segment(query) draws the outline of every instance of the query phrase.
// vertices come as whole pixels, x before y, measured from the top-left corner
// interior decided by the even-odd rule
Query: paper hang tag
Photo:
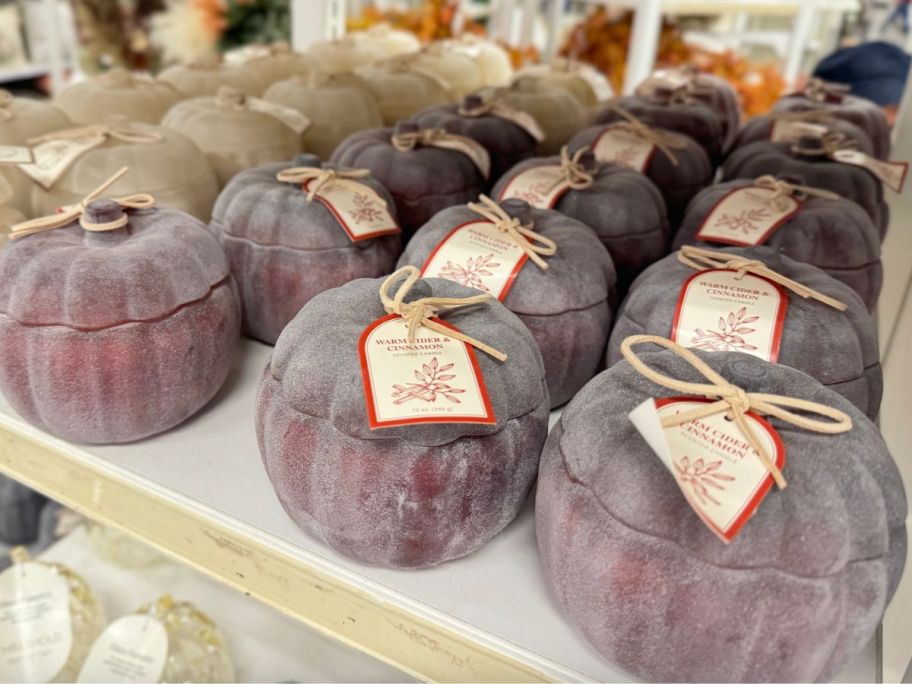
[[[593,152],[597,160],[616,164],[644,173],[655,151],[655,145],[639,136],[631,131],[614,128],[608,128],[596,138],[592,145]]]
[[[268,101],[257,98],[246,98],[246,105],[249,110],[269,115],[277,119],[283,123],[296,133],[301,134],[305,132],[311,125],[311,120],[296,110]]]
[[[319,189],[314,198],[325,206],[333,215],[345,231],[352,243],[387,235],[399,234],[401,230],[389,211],[385,200],[375,191],[367,185],[358,184],[359,189],[355,190],[351,184],[328,182]],[[307,193],[316,179],[310,179],[303,184],[302,190]]]
[[[908,170],[908,162],[887,162],[876,159],[856,150],[838,150],[832,155],[835,161],[864,168],[871,173],[894,192],[901,193]]]
[[[413,341],[409,341],[407,321],[396,314],[390,314],[377,320],[365,329],[359,341],[359,349],[369,424],[371,429],[423,423],[471,423],[494,424],[496,420],[483,377],[473,349],[470,345],[423,327],[419,328]],[[438,319],[433,319],[449,328],[454,327]]]
[[[528,259],[527,254],[512,240],[499,231],[493,223],[482,220],[462,224],[451,231],[436,247],[422,267],[421,276],[444,278],[488,293],[502,301],[506,298],[518,274]]]
[[[695,272],[682,287],[674,315],[670,339],[684,346],[705,351],[738,351],[775,363],[778,359],[785,317],[788,307],[788,295],[781,286],[765,278],[748,273],[739,279],[735,271],[720,269]]]
[[[748,186],[728,192],[708,213],[695,236],[701,240],[731,245],[752,246],[764,243],[777,228],[799,211],[801,203],[793,197],[785,195],[776,196],[776,191],[764,187]]]
[[[544,209],[553,208],[562,195],[568,191],[570,186],[560,165],[543,165],[533,167],[518,174],[509,181],[497,199],[498,202],[509,199],[521,199],[536,208]]]
[[[77,678],[77,682],[115,683],[124,682],[159,682],[165,667],[168,654],[168,636],[164,625],[153,616],[136,614],[122,617],[109,625],[94,644]]]
[[[0,575],[0,682],[46,682],[54,679],[67,663],[73,642],[69,600],[69,588],[65,579],[47,565],[31,562],[14,564]]]
[[[47,190],[51,190],[55,183],[80,156],[104,143],[108,137],[102,134],[83,138],[51,140],[40,144],[32,148],[34,163],[20,164],[20,169]]]
[[[710,401],[698,398],[647,399],[629,414],[630,420],[673,476],[688,503],[707,526],[725,543],[730,543],[748,521],[772,487],[773,479],[757,453],[746,440],[734,421],[730,421],[721,413],[671,427],[662,427],[661,422],[664,417],[699,408]],[[757,438],[774,458],[775,463],[781,470],[785,463],[785,449],[779,436],[769,423],[759,416],[748,411],[747,421]]]
[[[776,143],[797,143],[802,137],[809,136],[820,138],[824,136],[829,130],[826,126],[809,122],[801,121],[775,120],[770,128],[769,141]]]
[[[0,145],[0,165],[8,165],[31,164],[35,161],[31,148],[23,146],[18,146]]]

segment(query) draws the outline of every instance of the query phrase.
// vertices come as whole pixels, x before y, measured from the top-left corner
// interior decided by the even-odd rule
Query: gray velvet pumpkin
[[[370,129],[348,136],[335,150],[330,161],[341,166],[369,169],[373,177],[385,186],[395,200],[397,215],[405,237],[409,237],[436,213],[444,208],[473,201],[484,191],[487,181],[470,157],[460,151],[421,145],[406,151],[400,151],[393,146],[392,139],[394,133],[418,131],[414,124],[401,123],[395,128]]]
[[[828,681],[871,639],[901,576],[906,557],[906,504],[901,477],[875,425],[848,401],[795,369],[732,352],[697,354],[725,378],[746,391],[791,396],[831,406],[850,415],[854,427],[844,435],[811,433],[769,417],[785,445],[787,488],[771,491],[731,544],[721,542],[688,505],[678,485],[629,420],[628,412],[647,399],[677,394],[647,380],[623,360],[594,379],[571,402],[552,431],[544,449],[536,497],[536,531],[547,580],[564,614],[606,658],[645,681]],[[700,384],[707,381],[683,359],[669,351],[649,353],[636,351],[658,373]]]
[[[731,151],[755,142],[763,142],[770,141],[776,122],[782,120],[770,115],[760,115],[752,118],[745,123],[737,133],[731,147]],[[849,121],[826,116],[819,123],[816,119],[807,123],[818,126],[825,126],[828,132],[840,134],[850,141],[854,142],[857,149],[873,156],[874,147],[870,137],[865,131]]]
[[[25,546],[28,556],[35,559],[39,556],[62,536],[60,529],[60,515],[67,510],[55,501],[42,497],[41,505],[30,516],[34,516],[30,526],[29,539],[19,542],[9,542],[0,537],[0,572],[7,569],[12,563],[10,555],[14,548],[18,546]],[[103,625],[99,625],[99,634]],[[72,672],[73,677],[78,673]]]
[[[360,279],[315,296],[282,333],[261,380],[256,409],[257,434],[264,465],[283,507],[300,527],[344,555],[359,561],[393,567],[422,567],[461,557],[479,548],[514,519],[535,480],[541,448],[547,433],[549,402],[540,352],[524,324],[496,300],[443,314],[442,318],[468,335],[510,354],[502,363],[479,351],[475,352],[496,418],[496,424],[424,423],[370,430],[358,350],[359,339],[366,327],[385,314],[379,295],[380,280]],[[418,281],[410,295],[424,288],[423,296],[466,298],[479,292],[440,278]]]
[[[844,312],[818,301],[802,297],[787,289],[788,307],[782,331],[778,363],[801,370],[850,401],[871,420],[877,416],[882,396],[883,380],[876,329],[864,304],[855,292],[817,268],[791,259],[768,247],[739,248],[729,247],[718,251],[721,259],[727,254],[761,261],[774,271],[847,305]],[[680,262],[675,252],[644,271],[632,286],[618,314],[609,342],[606,360],[608,367],[622,360],[620,345],[626,337],[636,334],[647,334],[670,338],[676,307],[685,282],[698,271]],[[685,346],[690,346],[687,340],[679,340]]]
[[[29,544],[38,538],[41,512],[49,502],[47,498],[13,479],[0,475],[0,543],[10,545]]]
[[[616,274],[610,256],[589,227],[556,211],[535,209],[520,200],[506,200],[501,205],[505,212],[557,244],[557,253],[544,259],[549,266],[545,271],[530,261],[525,262],[502,302],[526,324],[542,354],[552,408],[566,403],[601,367],[604,347],[611,327],[617,300],[615,289]],[[483,218],[466,206],[456,206],[439,212],[413,236],[399,262],[398,266],[411,265],[421,268],[441,242],[457,227]]]
[[[862,207],[847,199],[830,199],[818,197],[810,197],[802,201],[800,210],[782,223],[763,243],[794,260],[815,266],[853,289],[861,298],[868,309],[873,311],[877,303],[883,281],[883,269],[881,261],[881,247],[878,231]],[[695,197],[673,242],[674,249],[691,243],[706,247],[719,247],[718,243],[704,242],[696,237],[705,219],[721,199],[734,190],[752,185],[754,180],[738,179],[710,186]],[[805,179],[791,178],[803,184]]]
[[[831,191],[861,206],[867,213],[878,230],[881,240],[885,236],[889,221],[889,208],[885,201],[882,182],[871,173],[863,168],[834,161],[825,155],[809,155],[796,152],[793,143],[756,142],[735,150],[726,161],[721,170],[720,180],[725,181],[748,178],[753,179],[768,174],[801,178],[806,185]],[[801,145],[811,148],[821,143],[817,138],[802,139]]]
[[[675,141],[678,147],[671,149],[674,159],[659,147],[655,149],[644,169],[644,174],[652,181],[662,194],[666,207],[672,234],[676,231],[684,216],[688,204],[697,193],[712,183],[714,172],[713,167],[703,148],[690,137],[657,128],[660,134]],[[574,137],[568,144],[568,148],[572,154],[581,147],[593,147],[604,132],[610,128],[609,124],[589,128]]]
[[[358,278],[377,277],[391,272],[401,249],[400,235],[386,235],[361,241],[352,241],[334,213],[320,200],[309,201],[300,184],[280,182],[276,177],[278,172],[295,166],[321,168],[320,160],[312,155],[301,155],[292,163],[271,164],[241,172],[230,181],[216,203],[210,227],[223,247],[240,292],[243,309],[243,324],[245,334],[273,345],[282,330],[306,302],[318,293]],[[384,187],[370,177],[356,181],[379,194],[395,219],[395,208],[392,198]],[[337,168],[326,163],[325,168]]]
[[[664,200],[657,187],[645,175],[618,165],[597,163],[589,154],[581,160],[595,178],[590,188],[579,190],[569,189],[554,203],[554,209],[585,224],[594,230],[611,255],[618,277],[618,292],[624,292],[636,275],[649,265],[667,254],[670,231]],[[493,198],[499,201],[511,180],[524,171],[542,165],[560,165],[560,157],[532,158],[519,163],[500,179],[492,191]]]

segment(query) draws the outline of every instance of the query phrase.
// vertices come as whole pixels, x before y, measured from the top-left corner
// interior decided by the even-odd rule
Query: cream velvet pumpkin
[[[330,73],[337,73],[352,72],[359,68],[376,62],[386,57],[384,51],[377,45],[371,42],[359,40],[349,36],[337,40],[318,43],[310,47],[307,54],[315,59],[318,66],[321,70]]]
[[[386,23],[380,23],[362,31],[353,32],[348,35],[357,41],[362,41],[379,49],[384,57],[390,57],[419,51],[421,47],[420,41],[414,33],[405,30],[395,29]]]
[[[364,80],[380,109],[384,125],[391,126],[430,106],[448,104],[455,101],[451,92],[445,82],[438,77],[421,71],[414,70],[399,61],[387,61],[358,70],[358,74]]]
[[[122,69],[116,69],[68,87],[55,100],[56,106],[66,113],[74,125],[104,124],[111,115],[120,115],[133,122],[158,124],[170,108],[183,98],[176,88],[166,81],[137,77]]]
[[[186,98],[215,95],[222,86],[230,87],[249,95],[260,95],[264,88],[253,74],[242,66],[228,65],[214,59],[209,59],[182,65],[177,65],[167,68],[158,75],[159,80],[170,83]]]
[[[308,55],[292,51],[287,43],[282,42],[267,46],[262,46],[264,53],[253,57],[243,63],[243,68],[252,75],[259,87],[259,92],[264,92],[274,83],[297,76],[306,76],[317,69],[316,61]]]

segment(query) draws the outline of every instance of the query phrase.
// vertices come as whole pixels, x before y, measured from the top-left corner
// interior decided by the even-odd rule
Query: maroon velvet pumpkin
[[[477,198],[485,189],[487,178],[471,157],[462,152],[419,142],[412,148],[400,150],[394,144],[394,136],[418,134],[418,126],[410,123],[399,123],[395,129],[387,128],[370,129],[351,135],[337,147],[329,161],[340,166],[368,169],[373,177],[385,186],[395,200],[398,219],[406,239],[438,211],[455,204],[464,204]],[[485,157],[489,161],[485,149],[471,141]]]
[[[874,150],[872,142],[869,136],[865,131],[849,121],[836,118],[825,112],[819,112],[820,116],[806,122],[812,125],[826,127],[826,132],[838,134],[855,143],[856,149],[872,155]],[[771,141],[777,121],[785,121],[772,114],[752,117],[737,133],[731,147],[731,151],[755,142]]]
[[[240,330],[240,309],[236,288],[222,249],[203,223],[178,211],[154,208],[129,210],[126,226],[105,232],[87,232],[76,219],[63,227],[23,237],[0,250],[0,383],[0,387],[14,409],[34,425],[65,439],[85,443],[127,442],[167,430],[191,416],[212,398],[228,375]],[[85,217],[95,223],[106,223],[123,214],[113,200],[97,200],[89,204]]]
[[[818,79],[812,79],[804,91],[783,97],[774,106],[773,111],[782,112],[797,112],[813,110],[822,110],[850,123],[866,132],[873,145],[873,153],[878,159],[888,160],[891,151],[890,127],[884,111],[880,106],[869,100],[848,94],[847,89],[835,84],[826,83]]]
[[[804,137],[799,144],[787,143],[757,142],[735,150],[721,169],[720,180],[752,179],[769,174],[802,179],[803,184],[828,190],[854,202],[865,210],[878,230],[882,240],[889,222],[889,208],[885,201],[882,182],[871,173],[861,167],[837,162],[820,152],[822,143],[819,138]],[[811,153],[798,152],[799,148],[815,151]]]

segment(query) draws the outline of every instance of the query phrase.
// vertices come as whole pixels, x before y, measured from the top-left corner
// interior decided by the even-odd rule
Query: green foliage
[[[219,48],[223,51],[243,45],[269,43],[277,41],[288,41],[290,37],[290,17],[289,0],[227,0],[226,28],[219,42]]]

